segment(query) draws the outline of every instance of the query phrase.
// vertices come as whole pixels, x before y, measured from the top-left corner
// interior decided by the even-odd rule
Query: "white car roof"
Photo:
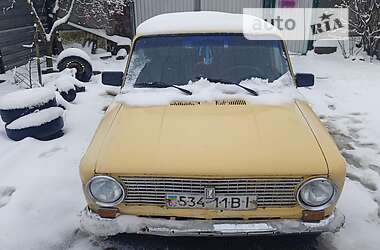
[[[188,34],[211,33],[237,33],[244,34],[244,31],[250,31],[249,35],[270,35],[282,39],[282,36],[279,30],[267,22],[260,18],[254,16],[241,14],[234,14],[221,12],[203,11],[198,11],[194,12],[181,12],[164,14],[153,17],[147,20],[138,26],[135,36],[165,35],[174,34]],[[254,23],[256,28],[254,30],[250,27],[246,27],[250,24]]]

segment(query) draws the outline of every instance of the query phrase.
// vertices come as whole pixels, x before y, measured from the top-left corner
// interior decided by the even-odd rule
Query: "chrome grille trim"
[[[301,183],[303,178],[223,178],[211,179],[213,178],[185,178],[163,177],[136,177],[120,176],[119,179],[125,187],[126,197],[124,201],[125,204],[156,205],[160,205],[165,206],[166,202],[165,199],[167,193],[176,194],[204,194],[204,188],[209,187],[214,187],[217,195],[253,195],[257,196],[258,207],[291,207],[297,205],[295,195],[298,187]]]

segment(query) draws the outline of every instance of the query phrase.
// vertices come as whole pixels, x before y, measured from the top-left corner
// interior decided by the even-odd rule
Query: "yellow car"
[[[310,74],[294,74],[285,43],[276,30],[261,29],[253,31],[249,39],[244,34],[243,22],[247,18],[264,26],[269,24],[252,16],[212,12],[162,14],[147,21],[138,27],[125,73],[119,72],[103,72],[104,85],[122,86],[120,94],[108,109],[80,165],[80,174],[88,206],[82,213],[81,222],[82,228],[93,234],[103,236],[121,233],[133,233],[172,236],[228,236],[294,234],[319,234],[323,232],[335,232],[344,224],[344,216],[335,207],[344,185],[346,165],[332,138],[307,103],[296,94],[296,87],[309,87],[314,85],[314,76]]]

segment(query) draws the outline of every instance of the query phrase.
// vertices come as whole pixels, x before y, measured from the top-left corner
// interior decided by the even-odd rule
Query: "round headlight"
[[[298,191],[298,197],[300,205],[305,208],[311,210],[321,210],[329,207],[332,203],[336,201],[336,189],[334,185],[328,180],[324,178],[317,178],[308,181],[303,184]]]
[[[97,205],[107,207],[111,207],[116,205],[120,203],[124,198],[124,190],[120,183],[114,179],[108,176],[96,176],[89,181],[87,185],[87,192],[89,196]]]

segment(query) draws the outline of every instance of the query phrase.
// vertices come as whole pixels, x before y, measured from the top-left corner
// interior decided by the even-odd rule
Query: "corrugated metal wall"
[[[243,13],[243,9],[246,8],[261,8],[263,5],[263,0],[202,0],[201,4],[201,8],[202,10],[213,11],[218,11],[234,13]]]
[[[173,12],[184,11],[194,11],[196,7],[194,0],[134,0],[135,4],[136,24],[137,26],[146,20],[156,15]],[[234,13],[242,13],[244,8],[259,8],[263,6],[263,0],[201,0],[201,10],[216,11],[220,11]]]
[[[304,40],[299,40],[287,41],[288,49],[291,52],[289,53],[301,54],[305,54],[308,50],[308,36],[307,38],[305,35]],[[313,6],[313,0],[297,0],[295,8],[312,8]],[[305,31],[309,27],[304,27]]]
[[[186,11],[194,11],[194,0],[135,0],[135,6],[136,24],[137,26],[146,20],[154,16],[165,13],[177,12]]]
[[[196,1],[192,0],[135,0],[136,26],[140,24],[144,21],[156,15],[173,12],[184,11],[193,11],[196,7]],[[220,11],[234,13],[243,13],[243,8],[260,8],[264,6],[263,0],[201,0],[201,10],[214,11]],[[303,54],[307,52],[308,46],[308,40],[302,41],[288,41],[289,50],[293,53]],[[297,0],[296,8],[309,8],[313,7],[313,0]]]

